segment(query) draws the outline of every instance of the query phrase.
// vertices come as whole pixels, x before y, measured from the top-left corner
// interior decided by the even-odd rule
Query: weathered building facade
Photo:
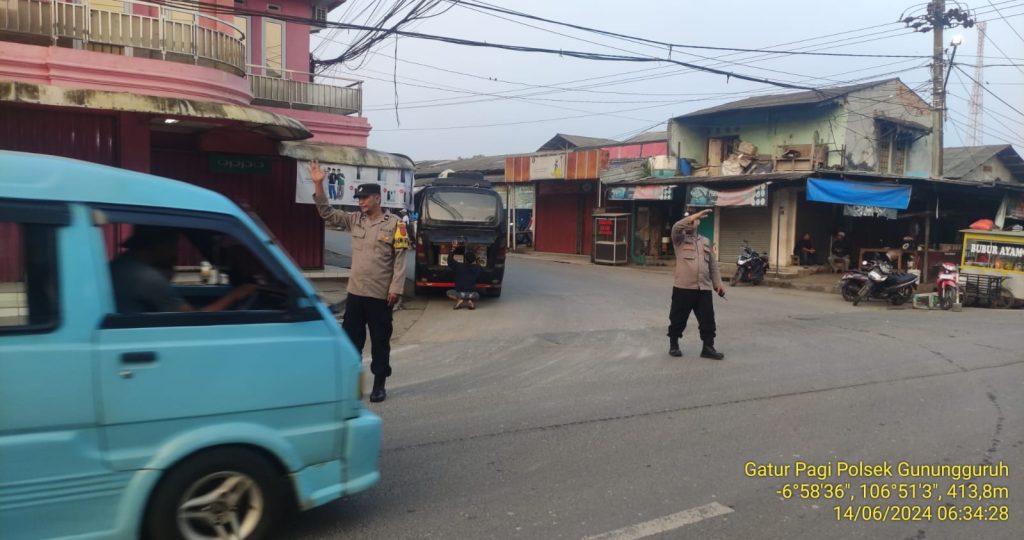
[[[362,116],[362,90],[360,81],[310,75],[310,24],[301,22],[340,6],[344,0],[214,0],[205,6],[166,5],[132,0],[112,2],[104,0],[0,0],[0,149],[60,155],[178,179],[217,191],[258,214],[302,268],[323,266],[324,227],[304,196],[297,194],[305,161],[314,157],[347,159],[346,165],[371,169],[399,167],[412,171],[409,159],[365,150],[371,126]],[[120,242],[119,230],[107,241]]]
[[[816,172],[829,171],[828,177],[841,177],[843,172],[858,174],[861,179],[882,181],[903,177],[927,178],[930,165],[930,127],[929,104],[898,79],[893,79],[812,91],[753,97],[693,112],[668,121],[670,157],[686,163],[680,169],[692,169],[692,176],[678,179],[678,184],[687,186],[687,202],[698,206],[706,204],[693,194],[713,193],[716,199],[745,190],[759,190],[761,195],[735,199],[740,203],[720,206],[714,217],[714,232],[720,261],[733,263],[745,239],[758,251],[770,251],[772,264],[793,265],[790,255],[799,236],[808,231],[819,253],[828,253],[830,235],[843,226],[842,209],[833,204],[807,200],[805,180]],[[878,231],[864,231],[864,242]]]

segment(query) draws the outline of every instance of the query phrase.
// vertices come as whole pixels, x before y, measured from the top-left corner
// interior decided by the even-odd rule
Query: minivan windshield
[[[488,193],[475,193],[464,191],[434,191],[429,194],[425,206],[425,218],[432,221],[456,222],[471,224],[497,225],[499,220],[499,213],[496,195]]]

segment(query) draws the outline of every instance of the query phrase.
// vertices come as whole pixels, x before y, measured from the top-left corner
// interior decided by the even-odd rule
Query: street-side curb
[[[762,283],[769,287],[775,288],[806,291],[810,292],[831,293],[837,293],[838,289],[837,285],[826,286],[826,285],[800,283],[793,280],[773,279],[767,279]]]

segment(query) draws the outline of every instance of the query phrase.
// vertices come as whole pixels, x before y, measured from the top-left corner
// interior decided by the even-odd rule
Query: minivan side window
[[[103,324],[104,328],[270,323],[310,319],[313,315],[297,307],[295,286],[283,271],[264,253],[260,253],[258,242],[241,223],[227,216],[151,211],[143,213],[113,209],[97,209],[93,216],[106,241],[109,274],[115,312],[108,315]]]
[[[46,333],[57,328],[60,320],[59,280],[57,246],[57,232],[60,227],[69,223],[69,214],[65,205],[24,203],[0,201],[0,334]]]

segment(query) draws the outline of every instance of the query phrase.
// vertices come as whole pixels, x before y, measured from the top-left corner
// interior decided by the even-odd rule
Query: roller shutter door
[[[720,262],[735,263],[743,246],[743,241],[747,240],[752,248],[759,253],[767,253],[769,249],[771,240],[771,213],[768,207],[728,207],[720,208],[718,249]]]

